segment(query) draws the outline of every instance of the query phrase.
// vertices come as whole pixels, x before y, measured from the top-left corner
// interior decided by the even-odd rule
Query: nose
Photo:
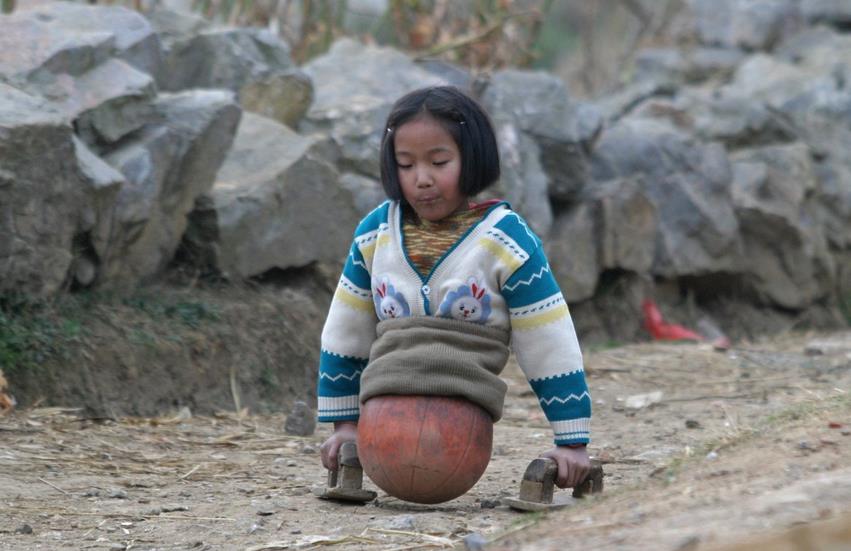
[[[423,166],[417,167],[416,176],[416,181],[417,187],[428,187],[433,184],[433,180],[430,172],[427,167]]]

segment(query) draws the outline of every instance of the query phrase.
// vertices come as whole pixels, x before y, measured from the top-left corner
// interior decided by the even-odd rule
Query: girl
[[[335,470],[338,449],[343,442],[356,439],[360,404],[381,394],[412,394],[462,396],[485,408],[496,421],[501,415],[506,386],[498,377],[506,362],[508,340],[554,431],[556,446],[542,455],[558,462],[558,487],[573,487],[583,480],[591,467],[585,446],[588,441],[591,404],[584,376],[581,354],[566,303],[551,272],[539,238],[507,203],[495,200],[477,204],[469,200],[499,179],[499,157],[492,125],[481,106],[454,87],[432,87],[408,93],[397,102],[389,115],[381,146],[381,179],[388,199],[360,222],[322,333],[318,389],[319,421],[334,422],[334,434],[321,446],[322,465]]]

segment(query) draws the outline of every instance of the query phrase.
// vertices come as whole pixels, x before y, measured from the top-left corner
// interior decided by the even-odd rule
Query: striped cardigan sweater
[[[322,332],[318,387],[319,421],[358,420],[360,376],[367,365],[371,346],[376,338],[376,325],[379,320],[405,316],[442,316],[502,328],[511,332],[511,347],[541,406],[552,427],[557,445],[588,443],[591,401],[584,375],[582,357],[567,304],[551,271],[540,240],[529,228],[523,219],[504,202],[493,205],[438,261],[427,276],[419,274],[406,254],[402,228],[402,209],[398,202],[386,201],[365,217],[359,224]]]

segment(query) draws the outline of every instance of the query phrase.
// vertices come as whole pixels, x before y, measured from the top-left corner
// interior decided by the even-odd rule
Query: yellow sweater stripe
[[[489,252],[501,260],[510,270],[512,272],[519,268],[522,264],[522,262],[500,245],[492,240],[485,238],[481,238],[478,243]]]
[[[362,298],[352,294],[342,288],[338,288],[334,295],[334,300],[338,300],[352,308],[357,310],[369,312],[375,309],[372,300]]]
[[[528,330],[560,320],[569,316],[569,310],[567,304],[561,304],[553,309],[537,315],[520,318],[512,318],[511,323],[512,329],[521,330]]]

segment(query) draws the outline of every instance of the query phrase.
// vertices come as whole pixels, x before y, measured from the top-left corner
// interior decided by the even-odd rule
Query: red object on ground
[[[680,325],[666,323],[663,319],[660,311],[655,303],[648,299],[643,302],[642,307],[644,314],[644,323],[646,328],[653,338],[657,340],[686,340],[703,341],[704,339],[698,334]]]
[[[493,430],[492,418],[482,407],[462,398],[436,396],[407,396],[387,395],[374,397],[362,405],[358,428],[358,455],[364,471],[375,484],[389,494],[401,499],[417,503],[430,504],[448,501],[466,493],[478,480],[485,470],[491,457]]]

